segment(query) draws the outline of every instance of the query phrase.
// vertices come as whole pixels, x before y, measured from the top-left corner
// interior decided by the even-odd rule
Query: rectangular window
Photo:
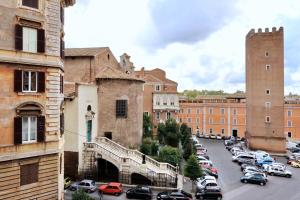
[[[211,118],[209,118],[209,124],[213,124],[213,119]]]
[[[267,89],[266,92],[267,95],[270,95],[270,89]]]
[[[292,116],[292,112],[293,111],[289,110],[288,109],[287,114],[290,118]]]
[[[265,118],[265,122],[268,123],[272,122],[271,121],[271,120],[270,116],[266,116]]]
[[[23,51],[35,53],[37,52],[37,29],[27,27],[23,27]]]
[[[225,124],[225,119],[223,118],[221,118],[221,124]]]
[[[225,134],[225,129],[221,129],[221,134]]]
[[[192,119],[190,118],[188,118],[188,123],[191,123],[192,121]]]
[[[233,120],[233,125],[237,125],[237,119],[235,117]]]
[[[237,115],[237,110],[235,109],[233,109],[233,115]]]
[[[39,0],[22,0],[22,6],[31,7],[32,8],[39,9]]]
[[[160,105],[160,101],[158,99],[156,102],[156,105]]]
[[[209,114],[213,114],[213,108],[209,108]]]
[[[27,143],[36,142],[37,140],[37,117],[33,116],[25,116],[27,117],[22,117],[22,143]]]
[[[145,112],[143,113],[147,116],[149,116],[149,112]]]
[[[288,137],[291,138],[292,137],[292,133],[290,132],[288,132]]]
[[[173,101],[172,100],[170,104],[173,106],[175,105]]]
[[[171,118],[171,113],[169,112],[167,112],[167,120]]]
[[[225,109],[223,108],[221,108],[221,114],[224,115],[225,113]]]
[[[271,106],[271,102],[265,102],[265,106],[266,108],[270,108]]]
[[[269,71],[271,67],[270,65],[266,65],[266,70]]]
[[[198,124],[200,123],[200,119],[198,118],[196,118],[197,125]]]
[[[211,127],[209,130],[210,134],[214,133],[213,132],[213,129]]]
[[[29,184],[38,182],[38,172],[39,172],[38,168],[38,163],[32,163],[34,164],[21,165],[20,168],[20,184],[21,186]]]
[[[155,85],[155,91],[160,91],[161,90],[160,85]]]
[[[119,118],[127,118],[127,109],[128,111],[127,104],[127,100],[117,100],[116,103],[116,117]]]
[[[182,118],[179,118],[179,122],[182,123]]]
[[[160,118],[160,113],[158,112],[156,112],[156,119],[159,120]]]
[[[191,114],[191,110],[192,109],[188,108],[188,114]]]
[[[37,92],[37,72],[25,71],[23,71],[22,74],[22,91],[25,92]]]
[[[292,127],[292,121],[289,120],[287,125],[289,126],[287,127]]]
[[[200,114],[200,108],[197,109],[197,114]]]

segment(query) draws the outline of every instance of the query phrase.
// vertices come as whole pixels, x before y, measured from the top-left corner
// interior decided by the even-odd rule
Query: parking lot
[[[268,182],[266,186],[262,186],[251,184],[245,184],[240,182],[240,177],[243,175],[238,164],[231,161],[231,153],[225,149],[225,147],[223,144],[223,140],[216,140],[200,138],[200,142],[208,149],[208,153],[214,165],[218,170],[219,177],[218,181],[221,187],[223,192],[224,200],[300,200],[300,192],[299,188],[300,180],[300,169],[290,168],[292,167],[287,167],[293,174],[293,178],[288,178],[272,176],[268,176]],[[286,158],[277,158],[278,162],[286,163]]]
[[[268,181],[266,186],[262,186],[253,184],[245,184],[240,182],[240,177],[243,175],[240,169],[240,166],[236,163],[232,162],[232,156],[230,152],[226,150],[225,146],[223,144],[223,140],[209,139],[200,138],[200,142],[208,149],[208,152],[210,158],[214,165],[218,170],[219,177],[218,182],[222,189],[223,193],[224,200],[300,200],[300,192],[299,188],[300,180],[300,169],[290,167],[290,166],[287,167],[293,174],[292,178],[288,178],[272,176],[268,176]],[[123,195],[118,196],[104,195],[102,200],[121,200],[126,199],[125,193],[121,194]],[[66,189],[65,196],[65,200],[71,200],[72,192]],[[101,198],[99,198],[97,192],[95,192],[89,195],[97,200]],[[286,163],[286,159],[279,156],[276,160],[279,162]],[[158,192],[154,191],[154,199],[156,199],[155,195]],[[128,187],[123,189],[127,191]]]

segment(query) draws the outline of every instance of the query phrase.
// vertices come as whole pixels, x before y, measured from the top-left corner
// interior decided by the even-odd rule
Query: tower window
[[[270,65],[266,65],[266,70],[269,71],[271,67]]]
[[[266,108],[270,108],[271,106],[271,102],[265,102],[265,106]]]
[[[290,132],[288,132],[288,137],[291,138],[292,137],[292,133]]]
[[[288,123],[287,121],[288,125],[287,123],[288,127],[292,127],[292,121],[288,121]]]
[[[22,0],[22,5],[24,6],[33,8],[38,9],[39,7],[39,0]]]
[[[270,95],[270,89],[267,89],[266,92],[267,95]]]
[[[290,118],[292,116],[292,112],[293,111],[289,110],[288,109],[287,114]]]
[[[110,60],[110,56],[111,55],[107,54],[107,59]]]
[[[266,58],[267,57],[269,56],[269,52],[266,51],[265,54]]]
[[[266,123],[270,123],[271,121],[271,120],[270,116],[266,116],[265,121]]]

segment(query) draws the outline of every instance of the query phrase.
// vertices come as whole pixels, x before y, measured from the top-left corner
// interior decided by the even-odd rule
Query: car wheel
[[[199,199],[201,200],[204,200],[204,197],[202,196],[201,195]]]
[[[287,178],[291,178],[291,175],[287,174],[286,176]]]
[[[217,199],[217,200],[221,200],[223,198],[219,196]]]
[[[263,182],[261,182],[260,185],[263,186],[266,184]]]
[[[270,173],[271,176],[275,176],[274,175],[273,171],[272,173]]]
[[[243,183],[247,183],[248,182],[245,178],[243,181]]]

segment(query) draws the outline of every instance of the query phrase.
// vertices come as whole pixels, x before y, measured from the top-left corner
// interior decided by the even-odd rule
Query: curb
[[[170,191],[178,189],[178,188],[163,187],[151,186],[146,186],[154,190],[159,191]],[[121,183],[123,187],[132,188],[136,187],[138,185],[125,184]],[[107,182],[96,182],[97,185],[100,185],[107,184]]]

